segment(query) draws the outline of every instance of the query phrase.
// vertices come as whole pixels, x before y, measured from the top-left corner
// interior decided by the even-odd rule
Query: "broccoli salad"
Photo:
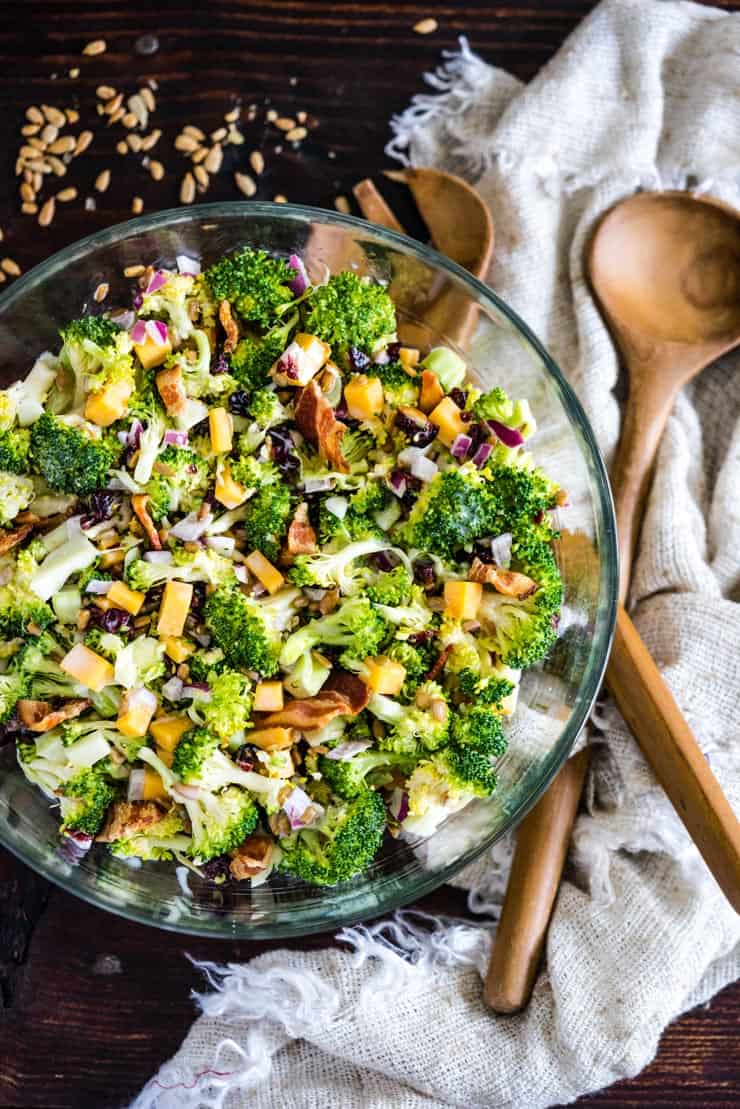
[[[302,261],[243,248],[205,268],[182,256],[173,270],[148,266],[134,286],[132,308],[85,315],[61,329],[61,350],[40,355],[28,376],[0,394],[0,723],[26,777],[59,809],[63,850],[79,858],[97,842],[121,859],[175,861],[210,881],[263,881],[275,870],[319,886],[343,882],[369,867],[388,835],[429,836],[452,812],[492,794],[522,671],[542,659],[555,639],[563,588],[553,552],[553,511],[566,495],[535,463],[525,444],[536,431],[530,406],[497,388],[482,393],[467,380],[465,361],[450,348],[421,351],[398,342],[395,306],[384,286],[344,271],[312,286]]]

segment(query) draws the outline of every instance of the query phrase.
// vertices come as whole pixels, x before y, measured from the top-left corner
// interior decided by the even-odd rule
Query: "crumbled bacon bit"
[[[145,531],[151,547],[155,550],[162,550],[162,543],[159,534],[147,510],[147,505],[149,498],[147,494],[133,494],[131,500],[133,509],[136,516]]]
[[[445,667],[447,660],[453,649],[451,644],[443,648],[426,676],[426,681],[435,681],[439,676]]]
[[[322,692],[336,691],[342,694],[349,701],[351,715],[355,715],[362,711],[368,704],[370,695],[367,685],[356,675],[348,671],[334,668],[322,688]]]
[[[297,554],[314,554],[319,551],[316,533],[309,520],[307,503],[303,502],[297,506],[287,536],[285,549],[282,554],[281,561],[284,565],[290,565]]]
[[[163,810],[155,803],[151,801],[142,801],[124,802],[113,802],[109,810],[105,824],[96,838],[97,842],[112,842],[121,838],[124,834],[129,836],[141,831],[158,822],[163,817]]]
[[[54,710],[48,702],[31,700],[20,700],[17,705],[17,712],[20,719],[33,733],[45,733],[67,720],[77,717],[89,707],[91,703],[88,699],[76,699],[64,702],[58,709]]]
[[[34,525],[40,518],[35,516],[34,520],[26,523],[12,531],[3,533],[0,539],[0,555],[4,554],[23,541],[33,529]]]
[[[228,354],[234,351],[239,339],[239,334],[238,327],[232,315],[230,304],[228,300],[222,300],[219,305],[219,319],[227,337],[223,347],[224,353]]]
[[[341,442],[347,426],[337,419],[333,408],[322,392],[317,382],[313,379],[303,389],[296,405],[295,420],[299,429],[307,440],[318,447],[319,454],[339,472],[349,472],[349,467],[341,451]]]
[[[254,877],[266,869],[270,865],[274,849],[273,841],[268,837],[257,833],[248,837],[236,850],[231,853],[231,860],[229,867],[232,876],[238,881]]]

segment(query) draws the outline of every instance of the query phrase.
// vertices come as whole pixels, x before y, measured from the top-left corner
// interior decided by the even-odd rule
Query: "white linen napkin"
[[[578,819],[574,863],[560,893],[548,938],[546,963],[527,1011],[515,1017],[496,1018],[483,1005],[480,988],[494,924],[427,920],[411,912],[397,914],[395,921],[344,930],[350,949],[267,953],[244,965],[205,968],[212,991],[198,998],[202,1013],[178,1052],[137,1097],[133,1109],[185,1109],[207,1107],[266,1109],[436,1109],[440,1106],[537,1108],[565,1102],[638,1072],[652,1059],[665,1025],[740,975],[740,922],[700,860],[613,705],[606,702],[589,785],[589,813]],[[694,187],[740,205],[740,16],[693,4],[644,0],[605,0],[527,87],[472,54],[465,43],[427,81],[433,88],[394,121],[389,153],[413,164],[449,168],[475,181],[493,213],[497,236],[491,284],[537,331],[574,384],[609,461],[618,438],[617,357],[583,279],[583,242],[602,211],[639,188]],[[740,806],[740,356],[721,359],[681,394],[662,442],[632,587],[635,620],[737,812]],[[496,913],[504,886],[509,847],[501,844],[460,876],[474,907]]]

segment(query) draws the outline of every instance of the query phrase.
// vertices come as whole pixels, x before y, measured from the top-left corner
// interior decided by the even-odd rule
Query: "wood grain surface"
[[[228,155],[226,167],[205,199],[239,199],[232,177],[234,169],[245,170],[249,150],[261,149],[266,165],[257,196],[267,200],[279,193],[294,201],[332,207],[336,195],[351,197],[353,183],[387,166],[388,119],[424,88],[422,78],[463,33],[477,52],[526,80],[543,65],[593,4],[586,2],[433,3],[381,2],[346,3],[224,0],[209,3],[67,0],[5,2],[0,4],[0,141],[5,154],[0,183],[0,224],[5,235],[0,254],[14,257],[24,270],[84,234],[129,217],[132,195],[142,196],[147,212],[175,205],[184,161],[171,147],[178,128],[189,121],[210,132],[235,102],[258,105],[257,119],[243,127],[246,143]],[[124,1105],[180,1042],[195,1014],[189,991],[201,985],[186,955],[217,960],[243,960],[273,946],[176,937],[104,914],[57,890],[0,850],[0,1108],[5,1109],[113,1109]],[[115,154],[115,138],[100,127],[87,155],[76,162],[63,182],[96,199],[96,211],[85,211],[81,199],[68,205],[45,230],[20,212],[13,164],[25,108],[32,103],[79,105],[83,119],[94,121],[94,91],[101,82],[130,90],[147,77],[159,83],[156,125],[164,132],[156,153],[167,174],[156,183],[135,159]],[[584,1106],[708,1106],[725,1109],[738,1105],[740,984],[668,1028],[655,1061],[640,1076],[580,1102]],[[307,111],[311,133],[294,151],[263,118],[269,106],[286,116]],[[429,911],[467,915],[464,895],[446,886],[420,903]],[[412,234],[421,230],[399,185],[378,184]],[[156,34],[160,49],[149,57],[138,55],[133,47],[141,34]],[[82,45],[102,36],[109,50],[96,58],[81,58]],[[438,19],[438,29],[427,37],[413,33],[413,25],[426,16]],[[111,169],[111,186],[102,196],[93,191],[94,177],[105,168]],[[294,946],[316,947],[329,941],[315,937]],[[719,6],[740,10],[740,0],[729,0]],[[82,71],[76,80],[66,76],[74,66]]]

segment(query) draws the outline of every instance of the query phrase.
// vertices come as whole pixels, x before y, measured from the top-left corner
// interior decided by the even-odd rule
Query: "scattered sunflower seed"
[[[121,140],[116,145],[116,151],[121,155],[127,155],[129,148],[125,141]]]
[[[285,134],[286,140],[293,142],[301,142],[307,135],[307,131],[305,127],[299,126],[293,128]]]
[[[75,123],[79,121],[79,112],[74,109],[67,108],[65,111],[65,115],[68,123],[70,124]]]
[[[156,107],[156,101],[150,87],[144,86],[139,89],[139,94],[149,112],[153,112]]]
[[[149,135],[145,136],[140,139],[141,146],[141,150],[148,151],[152,149],[155,146],[162,134],[161,130],[154,130]]]
[[[21,210],[23,214],[36,214],[38,211],[38,205],[34,202],[23,202],[21,206]]]
[[[280,130],[286,132],[290,131],[296,127],[296,121],[289,117],[277,117],[274,121],[276,127]]]
[[[50,197],[43,205],[38,215],[38,225],[44,227],[49,226],[53,220],[55,212],[55,201],[53,197]]]
[[[125,268],[123,272],[124,276],[128,278],[134,278],[139,276],[145,272],[145,266],[142,264],[135,264]]]
[[[68,187],[56,193],[56,199],[61,202],[68,202],[77,198],[77,189],[74,187]]]
[[[98,285],[93,295],[95,301],[98,303],[102,302],[107,297],[109,290],[109,285],[104,282]]]
[[[205,191],[209,187],[210,179],[208,172],[203,165],[197,164],[193,169],[193,175],[201,191]]]
[[[125,114],[125,110],[123,106],[121,106],[114,112],[110,115],[108,121],[107,126],[110,126],[122,120]]]
[[[5,273],[0,270],[0,284],[6,282],[7,278],[5,274]]]
[[[221,127],[210,133],[210,140],[212,143],[216,143],[220,142],[227,136],[228,132],[227,128]]]
[[[64,126],[66,122],[66,118],[63,112],[56,108],[48,105],[42,105],[42,111],[47,122],[55,126],[60,127]]]
[[[21,129],[21,134],[25,137],[33,136],[39,132],[40,128],[38,124],[25,124]]]
[[[77,156],[84,152],[89,147],[94,135],[90,130],[85,130],[78,135],[74,151],[74,155]]]
[[[297,122],[301,124],[305,123],[307,119],[307,115],[306,111],[302,110],[298,112],[297,111],[296,116]]]
[[[105,104],[104,110],[105,114],[110,115],[114,114],[122,106],[124,98],[123,93],[119,93],[112,98],[108,100]]]
[[[131,133],[126,136],[126,141],[130,149],[134,152],[138,153],[142,148],[142,141],[140,135],[133,133]]]
[[[255,150],[250,153],[249,159],[250,165],[253,170],[258,176],[262,174],[264,170],[264,158],[262,154],[259,150]]]
[[[346,196],[342,195],[339,195],[334,198],[334,206],[337,211],[343,214],[350,214],[351,210],[350,202]]]
[[[35,136],[28,138],[28,145],[32,147],[35,151],[43,152],[46,150],[47,142],[40,138]]]
[[[216,143],[208,152],[203,163],[206,170],[211,174],[218,173],[221,167],[223,159],[223,152],[220,145]]]
[[[104,85],[99,85],[96,90],[96,94],[99,99],[106,101],[112,99],[116,94],[116,90],[110,86]]]
[[[110,170],[106,169],[100,172],[94,181],[94,186],[97,191],[101,193],[105,192],[109,186],[111,177]]]
[[[51,169],[55,176],[61,177],[65,175],[67,171],[65,163],[59,158],[53,155],[49,155],[47,160]]]
[[[269,109],[266,113],[265,117],[267,122],[275,122],[278,118],[278,113],[273,109]]]
[[[42,124],[45,122],[44,116],[37,106],[30,106],[26,111],[26,117],[31,123]]]
[[[243,144],[245,140],[243,134],[235,127],[233,126],[228,129],[227,141],[235,145],[239,145]]]
[[[15,260],[9,257],[4,257],[0,262],[0,268],[7,274],[11,276],[19,276],[21,273],[21,269]]]
[[[174,142],[174,145],[176,149],[182,152],[189,153],[195,151],[198,147],[198,141],[192,136],[183,132],[177,136]]]
[[[70,79],[75,79],[79,77],[80,71],[78,67],[73,67],[68,71],[68,75]]]
[[[282,194],[277,194],[273,198],[273,202],[281,204],[287,203],[287,198]]]
[[[228,123],[232,123],[236,122],[239,118],[240,114],[240,110],[237,106],[224,115],[224,121]]]
[[[59,138],[48,147],[48,154],[61,155],[70,153],[76,149],[76,143],[74,138],[68,134]]]
[[[137,116],[132,112],[126,112],[122,117],[121,123],[128,129],[131,129],[137,126],[138,122]]]
[[[421,35],[427,35],[432,33],[438,29],[438,23],[436,19],[432,18],[426,18],[416,23],[413,27],[413,31]]]
[[[161,181],[165,174],[165,170],[163,165],[159,161],[151,160],[148,167],[150,174],[155,181]]]
[[[107,48],[106,40],[98,39],[87,43],[83,49],[82,54],[89,56],[93,56],[101,54],[105,52]]]
[[[41,132],[40,141],[47,145],[55,142],[58,137],[59,133],[58,127],[52,124],[47,124]]]
[[[20,197],[23,202],[32,203],[35,199],[35,192],[29,183],[23,182],[20,187]]]
[[[187,125],[182,128],[182,133],[190,136],[199,141],[203,141],[206,137],[203,131],[195,125]]]
[[[183,205],[192,203],[195,197],[195,181],[192,173],[186,172],[182,180],[180,191],[180,201]]]
[[[146,127],[148,122],[148,109],[140,94],[136,94],[128,98],[127,102],[130,112],[135,115],[142,129]]]
[[[252,177],[247,174],[236,172],[234,178],[237,187],[247,198],[256,195],[257,187]]]
[[[142,197],[136,196],[132,198],[132,203],[131,207],[132,213],[136,215],[141,214],[144,206]]]

